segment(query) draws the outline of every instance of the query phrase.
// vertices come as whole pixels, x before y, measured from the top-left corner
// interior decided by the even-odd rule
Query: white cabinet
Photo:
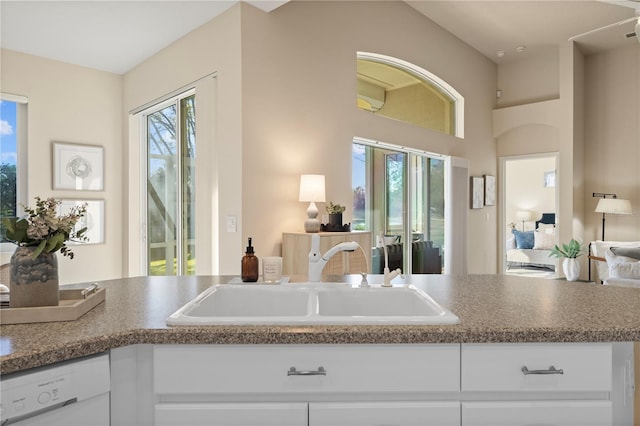
[[[455,401],[431,402],[416,401],[412,402],[318,402],[309,404],[309,426],[374,426],[378,425],[391,426],[453,426],[460,425],[460,403]]]
[[[633,343],[572,343],[464,344],[382,345],[349,345],[138,345],[139,350],[133,352],[122,348],[112,351],[112,425],[261,425],[359,426],[492,425],[632,426],[633,422]],[[127,386],[126,377],[137,382]]]
[[[504,401],[500,402],[462,402],[462,424],[466,426],[523,426],[527,425],[566,426],[572,425],[579,426],[603,426],[612,424],[612,409],[610,401]]]
[[[156,401],[154,408],[154,424],[159,425],[291,425],[404,425],[433,425],[444,426],[460,424],[460,401],[427,402],[428,395],[458,395],[460,380],[460,346],[456,344],[435,345],[158,345],[153,349],[153,388]],[[423,400],[413,401],[419,395]]]
[[[463,426],[496,425],[532,425],[536,424],[569,426],[612,425],[613,412],[610,394],[612,387],[612,345],[608,343],[590,343],[548,344],[462,344],[462,377],[461,390],[473,396],[476,401],[462,401],[462,422]]]
[[[233,426],[240,425],[245,426],[250,425],[273,426],[306,426],[308,417],[308,407],[306,403],[272,403],[165,403],[157,404],[154,411],[155,425],[162,426],[180,426],[184,425],[197,426]]]

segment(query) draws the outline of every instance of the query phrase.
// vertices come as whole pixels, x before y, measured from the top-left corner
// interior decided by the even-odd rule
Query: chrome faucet
[[[332,256],[342,251],[352,252],[359,248],[361,248],[359,244],[353,241],[340,243],[329,249],[324,255],[320,256],[320,235],[314,234],[311,239],[311,249],[308,256],[309,260],[308,267],[308,278],[309,282],[320,282],[323,269]]]

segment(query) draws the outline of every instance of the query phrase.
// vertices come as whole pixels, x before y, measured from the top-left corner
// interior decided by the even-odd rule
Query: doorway
[[[557,259],[549,257],[550,250],[557,241],[556,231],[558,198],[557,172],[558,166],[558,153],[540,154],[500,157],[502,204],[500,223],[500,235],[499,254],[501,261],[500,269],[504,274],[513,275],[551,278],[556,276]]]

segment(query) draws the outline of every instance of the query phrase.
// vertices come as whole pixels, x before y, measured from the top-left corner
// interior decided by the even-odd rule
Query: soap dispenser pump
[[[254,253],[254,248],[252,245],[252,239],[253,238],[249,237],[245,255],[243,256],[241,264],[241,278],[243,282],[255,282],[258,280],[259,272],[259,261],[257,257]]]

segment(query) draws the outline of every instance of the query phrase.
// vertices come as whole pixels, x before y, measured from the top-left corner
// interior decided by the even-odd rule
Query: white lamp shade
[[[325,175],[301,175],[300,179],[299,200],[301,202],[325,202]]]
[[[632,209],[630,201],[628,200],[613,198],[603,198],[599,200],[595,210],[595,212],[599,213],[618,214],[632,214]]]
[[[533,219],[533,212],[529,211],[518,211],[517,210],[516,215],[517,220],[522,221],[529,221]]]

